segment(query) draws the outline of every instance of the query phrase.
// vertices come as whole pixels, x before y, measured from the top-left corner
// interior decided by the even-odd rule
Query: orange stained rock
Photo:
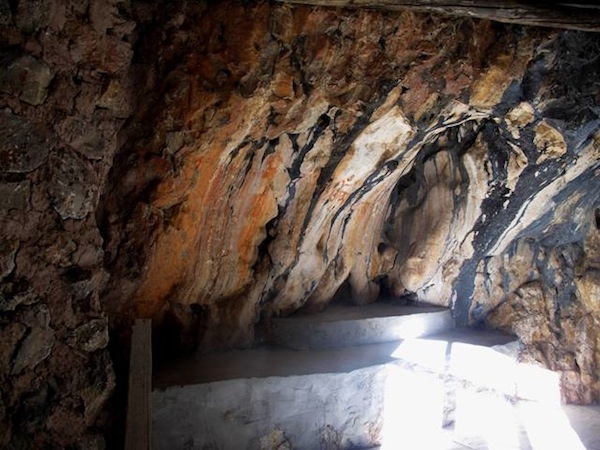
[[[197,157],[188,157],[180,173],[169,178],[157,188],[153,204],[162,209],[181,203],[178,214],[164,230],[153,246],[151,255],[147,263],[148,271],[143,283],[136,296],[144,315],[152,315],[160,311],[162,300],[168,298],[178,286],[185,288],[177,290],[177,302],[205,302],[237,292],[252,278],[252,266],[256,260],[258,246],[264,238],[264,228],[266,223],[277,214],[277,202],[273,190],[278,188],[280,196],[287,184],[277,183],[283,164],[281,155],[274,153],[262,159],[267,147],[257,150],[250,167],[248,161],[249,146],[242,148],[237,156],[230,158],[224,156],[223,149],[231,147],[231,139],[244,123],[245,117],[251,117],[258,112],[250,110],[241,107],[240,115],[216,133],[208,144],[192,151]]]

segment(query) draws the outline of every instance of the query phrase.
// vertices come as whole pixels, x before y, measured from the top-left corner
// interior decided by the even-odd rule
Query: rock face
[[[483,323],[515,332],[527,344],[526,356],[562,372],[566,399],[585,402],[599,397],[598,307],[595,298],[597,257],[600,136],[598,114],[600,40],[593,34],[563,32],[412,14],[261,5],[213,6],[174,13],[164,29],[168,47],[157,37],[146,44],[162,50],[145,82],[146,98],[136,117],[147,126],[123,147],[104,198],[102,213],[111,282],[105,297],[116,311],[147,316],[181,331],[181,341],[199,341],[206,347],[251,344],[256,326],[273,315],[286,315],[300,309],[319,311],[340,291],[359,304],[375,301],[381,294],[414,295],[424,301],[452,307],[459,324]]]
[[[16,448],[57,448],[102,446],[94,431],[104,427],[101,413],[115,383],[107,345],[107,324],[123,334],[134,316],[153,317],[160,343],[210,346],[249,346],[270,316],[323,308],[338,293],[359,304],[375,301],[380,294],[409,295],[452,308],[458,323],[483,323],[513,331],[525,342],[525,356],[562,372],[565,398],[581,402],[599,398],[600,345],[598,291],[600,207],[599,150],[600,41],[596,34],[547,30],[405,12],[325,9],[263,3],[199,2],[156,4],[102,0],[79,2],[0,1],[0,283],[1,372],[0,445]]]

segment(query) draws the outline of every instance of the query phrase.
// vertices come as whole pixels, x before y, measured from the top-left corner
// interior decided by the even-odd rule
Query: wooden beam
[[[600,2],[588,0],[579,0],[555,2],[500,0],[372,0],[277,0],[281,2],[312,5],[317,6],[344,7],[358,8],[362,7],[389,10],[399,10],[408,9],[416,11],[438,13],[446,15],[472,17],[492,20],[500,22],[578,30],[600,32]]]
[[[132,332],[129,377],[128,402],[125,443],[125,450],[151,450],[151,418],[150,397],[152,385],[152,355],[151,332],[151,321],[147,319],[137,319],[134,325]]]

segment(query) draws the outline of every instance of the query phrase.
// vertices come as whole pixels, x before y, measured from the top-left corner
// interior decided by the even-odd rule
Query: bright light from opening
[[[418,316],[420,315],[415,315],[414,317],[408,316],[401,322],[394,326],[394,335],[402,339],[416,338],[421,337],[427,333],[428,329],[428,324],[424,318]]]
[[[535,450],[586,450],[577,434],[572,428],[566,415],[560,405],[560,380],[558,374],[545,369],[515,362],[515,358],[485,347],[444,341],[414,338],[403,341],[390,356],[407,363],[390,368],[385,388],[383,425],[381,450],[414,449],[437,449],[454,448],[452,440],[467,446],[492,450],[516,450],[528,448]],[[454,417],[455,430],[451,439],[443,426]]]
[[[485,386],[498,392],[514,396],[516,391],[515,376],[516,364],[515,360],[490,348],[460,343],[452,343],[450,369],[451,374],[480,386]]]
[[[457,439],[462,443],[478,448],[487,448],[491,450],[519,450],[518,425],[512,406],[506,399],[491,392],[477,391],[470,389],[460,389],[456,394],[455,433]]]
[[[561,401],[560,386],[560,378],[558,374],[552,371],[539,367],[527,364],[518,364],[516,374],[517,394],[518,398],[537,401],[556,406],[560,405]]]
[[[412,372],[398,368],[393,368],[389,373],[385,389],[383,438],[381,450],[415,449],[419,448],[428,449],[439,448],[438,441],[442,426],[443,403],[444,391],[443,382],[438,375],[422,372]]]
[[[446,352],[448,344],[447,341],[418,339],[407,339],[401,343],[391,355],[394,358],[399,359],[439,372],[444,371],[446,362]]]

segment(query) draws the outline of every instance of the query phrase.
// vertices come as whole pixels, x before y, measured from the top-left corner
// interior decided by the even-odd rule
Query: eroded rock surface
[[[600,41],[596,34],[523,27],[413,13],[315,8],[266,3],[202,2],[155,4],[101,0],[77,3],[23,0],[0,4],[0,93],[0,335],[0,446],[19,448],[102,448],[97,432],[107,424],[102,412],[115,384],[107,346],[109,325],[123,336],[134,316],[153,317],[159,342],[173,349],[182,343],[207,348],[251,345],[269,317],[305,309],[317,312],[341,292],[357,304],[373,302],[381,295],[409,295],[451,308],[460,324],[483,323],[515,332],[525,344],[524,357],[562,372],[565,398],[583,403],[599,397],[600,344],[598,292],[599,150]]]
[[[106,193],[103,213],[113,280],[106,296],[116,310],[149,316],[182,330],[181,339],[213,346],[247,345],[253,342],[255,326],[272,315],[286,315],[301,308],[318,311],[342,290],[357,304],[375,301],[381,294],[416,295],[420,300],[452,307],[460,324],[485,323],[515,332],[525,342],[528,357],[562,372],[566,398],[584,402],[598,397],[598,307],[594,305],[593,250],[597,237],[599,126],[597,111],[600,44],[596,35],[511,26],[406,13],[312,9],[279,5],[235,6],[175,13],[164,29],[171,42],[146,80],[146,91],[162,93],[146,102],[137,117],[149,120],[146,134],[131,140],[115,167],[111,190]],[[537,258],[541,251],[553,257],[553,269]]]

